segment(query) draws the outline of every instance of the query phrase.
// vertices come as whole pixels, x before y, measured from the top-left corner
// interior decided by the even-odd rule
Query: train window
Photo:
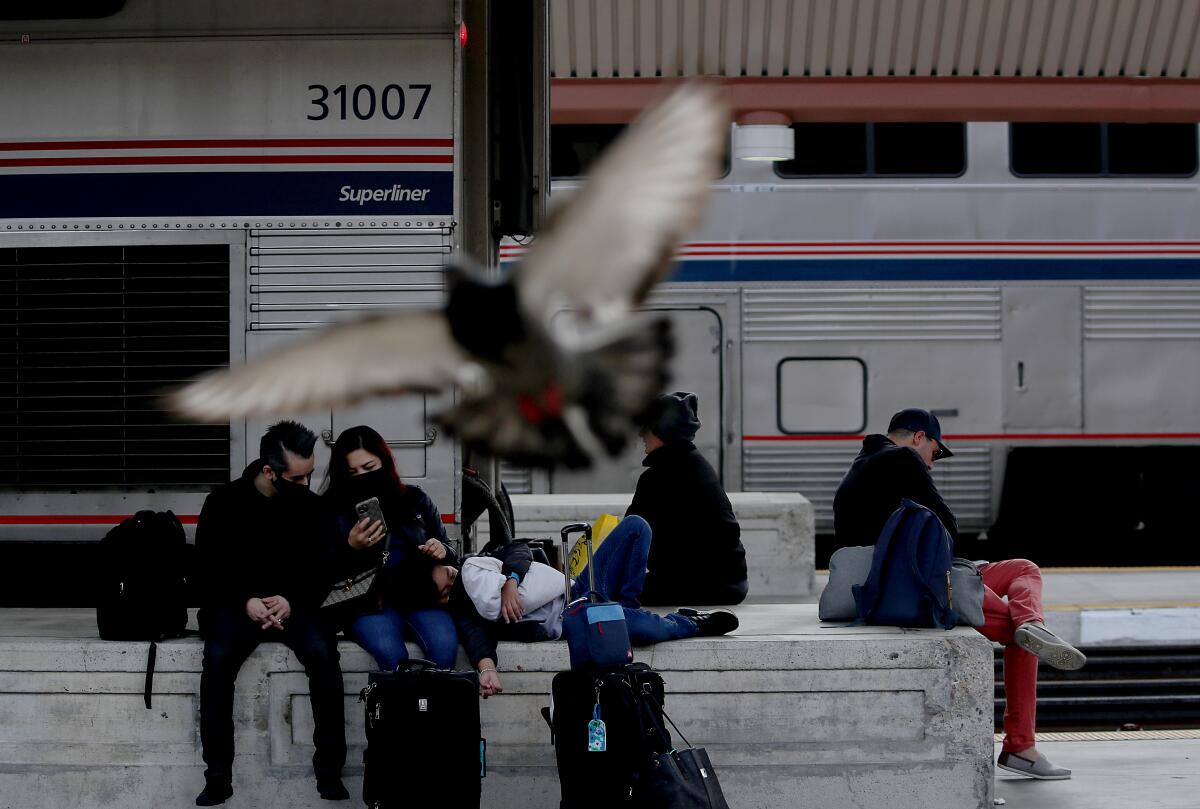
[[[782,177],[952,177],[962,175],[966,166],[966,128],[964,123],[793,123],[795,154],[794,160],[775,163],[776,173]]]
[[[1010,127],[1010,160],[1012,173],[1018,176],[1089,176],[1093,177],[1136,176],[1190,177],[1197,171],[1197,137],[1196,124],[1056,123],[1012,123]]]
[[[783,177],[830,176],[862,176],[868,172],[868,125],[860,123],[798,123],[791,126],[794,136],[794,160],[775,163],[777,173]]]
[[[200,424],[175,421],[159,408],[161,393],[202,372],[229,364],[229,247],[225,245],[171,245],[8,248],[0,251],[0,486],[26,490],[64,491],[103,488],[203,488],[228,480],[230,433],[228,424]]]
[[[853,357],[789,357],[780,361],[777,367],[777,421],[780,432],[786,434],[853,434],[862,432],[866,425],[866,365],[861,359]]]
[[[597,156],[620,135],[625,128],[625,124],[557,124],[550,127],[550,176],[555,179],[577,178],[583,176]]]
[[[1116,175],[1159,176],[1191,176],[1197,172],[1197,130],[1195,124],[1115,124],[1108,124],[1108,149],[1109,173]]]
[[[550,171],[552,179],[572,179],[584,176],[594,161],[625,129],[626,124],[553,124],[550,129]],[[720,176],[728,175],[731,160],[730,145],[727,139]]]
[[[1012,172],[1019,176],[1074,176],[1101,175],[1103,170],[1102,125],[1097,123],[1012,123],[1010,127],[1010,156]]]
[[[966,128],[964,123],[878,123],[873,126],[875,173],[882,176],[921,176],[930,177],[943,176],[952,177],[961,175],[966,169]]]

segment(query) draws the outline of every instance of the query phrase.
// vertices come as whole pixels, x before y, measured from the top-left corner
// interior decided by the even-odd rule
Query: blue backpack
[[[937,516],[928,509],[908,499],[904,499],[886,523],[875,545],[870,571],[864,583],[853,587],[858,623],[907,627],[938,627],[948,630],[956,625],[957,617],[950,605],[950,571],[952,563],[952,540]]]

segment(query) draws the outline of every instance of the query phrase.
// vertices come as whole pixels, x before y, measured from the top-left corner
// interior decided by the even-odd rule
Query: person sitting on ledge
[[[1054,765],[1036,749],[1035,731],[1037,667],[1039,659],[1059,669],[1078,670],[1087,660],[1081,652],[1045,628],[1042,604],[1042,579],[1038,566],[1025,558],[983,564],[980,568],[985,589],[984,606],[985,624],[977,630],[991,640],[1004,646],[1004,686],[1007,699],[1004,717],[1004,737],[998,767],[1037,779],[1062,780],[1071,777],[1071,770]],[[957,520],[939,493],[930,473],[935,461],[953,454],[943,439],[938,419],[925,409],[906,409],[893,415],[886,435],[866,435],[861,449],[835,494],[834,505],[836,547],[874,545],[890,515],[898,508],[904,497],[928,508],[937,515],[952,538],[958,540]]]
[[[689,603],[707,605],[736,605],[745,600],[749,592],[745,551],[740,538],[740,527],[716,471],[692,442],[700,426],[697,394],[682,391],[660,396],[648,411],[640,436],[644,445],[646,470],[640,476],[626,516],[641,516],[649,525],[654,535],[641,602],[650,606]]]
[[[497,642],[503,640],[530,642],[560,638],[565,597],[563,573],[534,560],[528,544],[517,540],[497,548],[491,557],[470,557],[461,568],[435,563],[401,588],[420,603],[436,602],[446,605],[454,617],[460,639],[471,662],[480,674],[480,694],[485,698],[503,691],[497,668]],[[592,561],[596,590],[603,599],[621,603],[632,645],[647,645],[669,640],[728,634],[739,626],[738,618],[730,611],[703,612],[685,608],[664,616],[638,607],[652,541],[651,527],[642,518],[634,516],[623,519],[600,544]],[[586,565],[572,585],[572,600],[584,597],[588,590],[589,573]]]

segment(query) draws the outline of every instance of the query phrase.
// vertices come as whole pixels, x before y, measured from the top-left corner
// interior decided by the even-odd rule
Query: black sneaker
[[[317,783],[317,789],[321,798],[327,800],[348,800],[350,796],[340,777],[330,777],[318,778]]]
[[[678,612],[694,621],[699,626],[699,636],[718,636],[727,634],[739,628],[739,621],[735,614],[726,610],[718,610],[703,612],[688,608],[681,608]]]
[[[206,779],[206,786],[194,801],[197,806],[214,806],[221,805],[233,795],[231,783],[221,778]]]

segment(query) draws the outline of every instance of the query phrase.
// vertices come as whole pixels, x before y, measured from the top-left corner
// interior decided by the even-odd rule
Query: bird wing
[[[453,340],[446,318],[439,310],[377,317],[337,326],[272,352],[239,367],[212,372],[170,394],[166,406],[186,416],[216,421],[259,415],[309,411],[351,403],[372,395],[441,390],[455,383],[469,359]]]
[[[603,154],[583,187],[540,233],[514,277],[524,310],[548,321],[556,294],[565,295],[568,304],[588,312],[598,312],[616,305],[626,311],[641,302],[652,287],[669,273],[672,254],[685,235],[700,222],[712,181],[719,173],[719,164],[728,135],[728,115],[713,86],[687,83],[650,110]]]

